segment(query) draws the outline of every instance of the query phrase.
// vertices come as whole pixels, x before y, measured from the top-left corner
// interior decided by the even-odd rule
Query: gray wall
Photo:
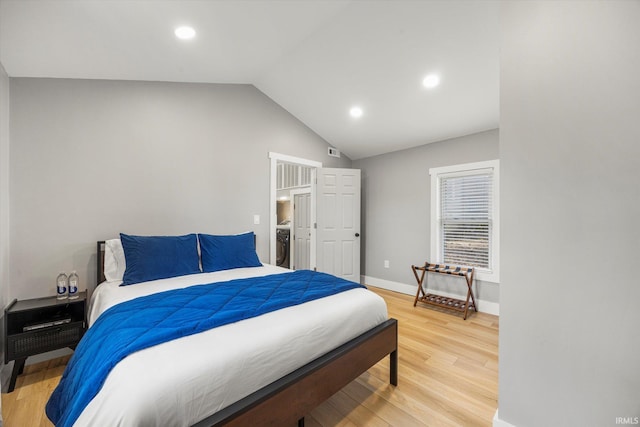
[[[365,249],[361,267],[362,274],[370,277],[408,285],[417,290],[416,282],[410,267],[413,264],[421,264],[430,259],[430,185],[429,168],[496,159],[498,158],[498,129],[425,145],[419,147],[354,161],[352,167],[362,169],[363,201],[363,245]],[[466,295],[466,287],[461,279],[430,275],[429,280],[433,288],[460,295]],[[478,282],[477,297],[487,301],[498,302],[499,294],[498,284]],[[384,260],[389,260],[390,268],[384,268]]]
[[[232,233],[254,230],[257,234],[258,255],[268,261],[270,151],[323,162],[326,166],[350,167],[349,158],[335,159],[327,156],[326,142],[251,85],[232,85],[11,78],[11,180],[10,289],[11,297],[23,298],[54,294],[54,279],[59,271],[78,270],[82,288],[95,286],[95,240],[118,237],[119,232],[138,234],[175,234],[195,232]],[[261,225],[253,225],[253,214],[261,215]]]
[[[640,341],[638,337],[640,289],[637,268],[640,250],[640,2],[556,2],[502,2],[500,155],[502,180],[502,271],[500,297],[499,419],[517,426],[616,426],[616,417],[640,417]]]

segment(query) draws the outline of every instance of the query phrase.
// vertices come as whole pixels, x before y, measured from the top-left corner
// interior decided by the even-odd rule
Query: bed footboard
[[[390,355],[390,384],[397,385],[397,372],[397,319],[390,319],[383,323],[271,384],[196,424],[196,427],[214,426],[279,425],[293,425],[301,420],[316,407],[359,376],[386,356]]]

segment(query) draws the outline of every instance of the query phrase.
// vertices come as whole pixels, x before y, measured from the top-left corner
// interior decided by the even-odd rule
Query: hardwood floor
[[[11,393],[2,393],[2,411],[4,427],[49,427],[53,425],[48,419],[44,412],[45,404],[59,381],[70,356],[66,356],[31,365],[25,366],[24,373],[17,378],[15,390]]]
[[[473,313],[465,322],[458,313],[420,306],[413,308],[413,297],[376,288],[369,288],[382,296],[387,303],[390,316],[399,320],[399,386],[389,386],[389,365],[387,357],[305,417],[305,425],[309,427],[398,426],[490,426],[497,406],[498,376],[498,317],[482,313]],[[61,358],[25,367],[25,373],[18,378],[14,393],[2,394],[2,410],[5,427],[52,426],[44,414],[45,403],[58,382],[68,358]]]

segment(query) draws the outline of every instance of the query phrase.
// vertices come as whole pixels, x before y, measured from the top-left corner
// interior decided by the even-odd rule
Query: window
[[[285,163],[277,162],[277,179],[276,186],[277,190],[297,188],[311,185],[311,175],[312,167],[298,164]]]
[[[435,168],[430,168],[431,184],[431,252],[432,262],[476,267],[476,277],[481,280],[499,283],[499,160]]]

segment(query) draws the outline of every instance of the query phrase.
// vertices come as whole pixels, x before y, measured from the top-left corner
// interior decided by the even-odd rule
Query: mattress
[[[360,288],[301,304],[164,343],[132,354],[114,367],[97,396],[87,406],[76,422],[76,426],[110,425],[115,426],[189,426],[243,398],[379,324],[387,320],[387,309],[383,299],[370,291]],[[237,269],[158,280],[120,288],[118,282],[100,284],[92,296],[89,312],[89,325],[93,324],[100,314],[115,304],[148,294],[192,285],[279,273],[287,274],[288,270],[266,264],[262,267]]]

